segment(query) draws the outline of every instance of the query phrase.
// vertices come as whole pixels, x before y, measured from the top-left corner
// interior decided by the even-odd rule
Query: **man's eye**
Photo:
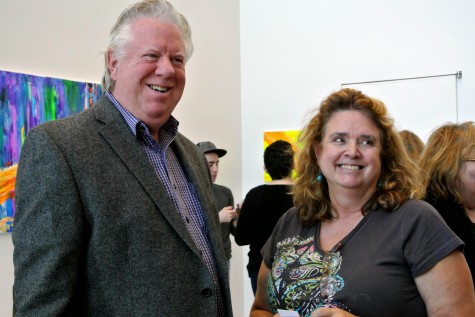
[[[173,65],[178,66],[182,66],[184,64],[184,60],[181,58],[172,58],[171,62],[172,62]]]
[[[146,54],[142,57],[146,60],[149,61],[153,61],[157,60],[158,56],[154,54]]]

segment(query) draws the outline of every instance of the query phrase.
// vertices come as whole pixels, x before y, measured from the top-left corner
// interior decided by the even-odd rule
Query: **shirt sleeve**
[[[461,239],[452,231],[433,207],[424,201],[410,201],[405,205],[406,213],[402,229],[403,241],[403,251],[412,273],[413,277],[419,276],[426,272],[436,264],[455,250],[463,250],[464,245]]]

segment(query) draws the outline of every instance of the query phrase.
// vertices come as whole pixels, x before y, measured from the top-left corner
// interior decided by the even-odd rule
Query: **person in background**
[[[219,229],[219,222],[206,160],[195,144],[178,132],[178,121],[171,115],[182,96],[185,85],[185,66],[193,51],[190,28],[186,19],[166,0],[143,0],[132,5],[122,12],[111,32],[110,43],[105,53],[104,94],[96,104],[79,114],[40,125],[29,131],[23,146],[19,163],[16,187],[16,212],[13,233],[15,279],[13,289],[13,298],[16,317],[69,316],[232,316],[227,267]]]
[[[424,192],[416,164],[411,161],[383,103],[356,90],[347,88],[328,95],[300,134],[299,143],[301,150],[296,160],[296,178],[294,188],[294,207],[282,216],[262,250],[263,260],[259,273],[257,293],[251,311],[251,317],[279,316],[278,309],[296,311],[302,317],[346,317],[353,316],[376,317],[412,317],[475,316],[475,295],[469,269],[462,252],[463,243],[445,223],[434,208],[419,198]]]
[[[475,284],[475,126],[473,122],[466,122],[462,123],[447,123],[440,126],[431,133],[425,150],[422,155],[419,164],[426,173],[424,184],[427,191],[425,199],[440,213],[449,226],[465,243],[464,253],[472,274],[472,279]]]
[[[269,174],[272,181],[254,188],[248,192],[242,204],[237,223],[235,235],[235,241],[239,246],[249,245],[248,261],[247,268],[250,279],[253,292],[256,293],[257,283],[257,278],[262,258],[260,251],[262,247],[272,232],[273,229],[278,220],[287,210],[293,206],[292,197],[290,193],[292,189],[292,181],[291,177],[294,161],[294,152],[290,143],[282,140],[278,140],[268,146],[264,152],[264,161],[265,169]]]
[[[424,144],[422,140],[414,133],[411,131],[407,130],[403,130],[399,132],[399,133],[402,139],[404,145],[410,158],[415,162],[418,162],[420,156],[424,149]]]
[[[227,151],[223,149],[218,149],[211,141],[205,141],[197,143],[197,145],[204,154],[207,160],[213,184],[213,193],[217,206],[219,218],[221,225],[221,233],[226,257],[228,261],[228,267],[229,269],[229,264],[232,254],[230,235],[234,233],[234,228],[233,221],[236,217],[237,213],[234,207],[234,199],[231,190],[224,186],[216,184],[216,180],[218,175],[219,169],[220,158],[226,155]]]

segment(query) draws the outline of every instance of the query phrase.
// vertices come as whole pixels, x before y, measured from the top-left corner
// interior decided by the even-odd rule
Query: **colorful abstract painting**
[[[267,146],[278,140],[283,140],[289,142],[292,146],[294,151],[296,151],[298,147],[298,139],[300,132],[299,130],[291,130],[287,131],[278,131],[264,132],[264,150],[265,150]],[[272,180],[270,176],[267,172],[264,172],[264,180],[265,182],[269,182]]]
[[[4,71],[0,71],[0,122],[2,130],[0,137],[0,233],[12,232],[15,210],[14,193],[17,165],[22,145],[26,135],[30,129],[39,124],[47,121],[59,119],[84,110],[92,105],[101,96],[101,86],[98,84],[78,82],[55,78],[43,77],[25,74]]]

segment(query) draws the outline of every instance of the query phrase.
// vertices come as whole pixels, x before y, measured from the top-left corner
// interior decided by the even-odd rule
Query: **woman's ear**
[[[313,147],[314,152],[315,156],[317,159],[318,160],[319,155],[321,151],[321,146],[319,144],[315,144]]]

